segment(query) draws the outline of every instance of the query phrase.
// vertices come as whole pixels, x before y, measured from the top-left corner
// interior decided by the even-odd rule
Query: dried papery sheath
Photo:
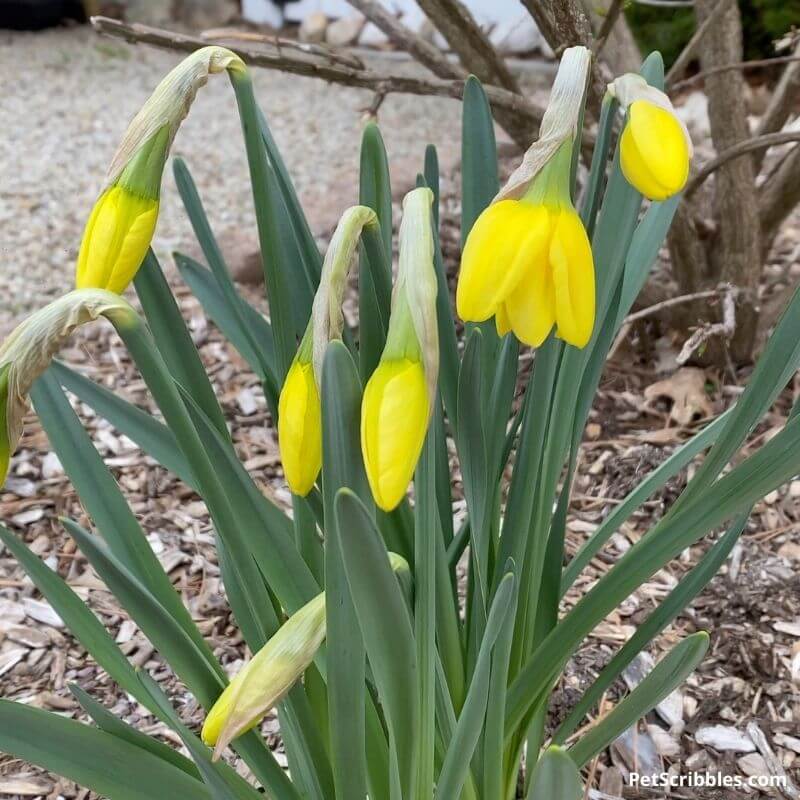
[[[518,199],[525,194],[533,180],[543,167],[555,154],[564,142],[576,137],[586,88],[591,66],[591,52],[583,46],[566,48],[562,56],[549,101],[540,126],[539,137],[526,152],[520,165],[511,175],[494,199],[495,203],[505,199]]]
[[[241,71],[247,69],[242,59],[232,51],[218,46],[209,46],[196,51],[183,60],[162,80],[131,122],[113,158],[106,177],[106,187],[114,184],[139,149],[164,127],[168,130],[165,149],[169,149],[180,125],[187,115],[198,90],[206,83],[210,75],[228,70]]]
[[[313,301],[311,321],[313,348],[313,362],[317,383],[321,383],[322,368],[325,352],[330,341],[341,338],[343,323],[342,305],[344,293],[362,231],[366,225],[377,225],[377,216],[373,210],[365,206],[357,205],[346,210],[340,220],[332,237],[324,259],[319,285]]]
[[[202,740],[213,747],[216,760],[231,741],[253,727],[283,698],[311,664],[327,634],[325,594],[320,593],[291,616],[230,682],[209,712],[202,729]],[[399,555],[389,552],[390,566],[401,581],[410,580],[410,569],[407,561]]]
[[[33,383],[47,368],[52,360],[75,329],[85,323],[106,315],[118,323],[127,316],[136,319],[136,313],[128,303],[117,295],[104,290],[88,289],[73,291],[59,298],[25,319],[0,346],[0,486],[5,479],[9,460],[22,434],[24,417],[28,410],[28,394]]]
[[[433,194],[429,188],[419,188],[408,193],[403,202],[403,216],[399,233],[399,265],[397,282],[394,290],[395,296],[404,293],[407,300],[415,333],[420,346],[428,391],[433,405],[439,368],[439,348],[436,303],[438,284],[433,262],[434,246],[431,218]]]
[[[617,99],[626,118],[620,141],[620,164],[626,179],[642,194],[652,200],[664,200],[680,191],[687,181],[693,148],[687,127],[677,115],[671,102],[665,93],[647,83],[641,75],[629,73],[614,80],[608,87],[609,94]]]

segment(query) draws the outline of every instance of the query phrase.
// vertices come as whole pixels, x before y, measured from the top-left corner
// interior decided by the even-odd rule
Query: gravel
[[[82,27],[29,34],[0,32],[0,74],[4,75],[0,114],[0,334],[6,334],[19,317],[72,287],[72,273],[84,223],[102,183],[104,174],[126,125],[164,74],[181,59],[177,54],[102,38]],[[317,233],[331,228],[344,208],[356,201],[359,144],[364,112],[373,97],[369,92],[330,86],[320,81],[256,69],[254,78],[257,94]],[[224,76],[213,76],[198,96],[175,141],[172,154],[184,156],[192,171],[220,240],[244,239],[256,243],[246,162],[233,93]],[[413,180],[428,142],[436,143],[445,164],[457,152],[460,134],[460,105],[458,101],[393,95],[381,105],[379,120],[398,182]],[[153,245],[164,264],[173,249],[190,247],[193,237],[168,168],[162,192],[162,211]]]

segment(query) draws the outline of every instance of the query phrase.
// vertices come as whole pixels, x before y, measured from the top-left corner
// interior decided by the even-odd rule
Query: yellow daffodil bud
[[[590,340],[594,325],[595,303],[594,268],[590,242],[572,203],[570,180],[574,139],[576,135],[590,63],[589,50],[577,46],[565,51],[541,127],[541,136],[526,153],[522,163],[490,205],[481,214],[469,232],[462,256],[456,299],[458,315],[466,321],[481,322],[493,316],[500,336],[512,331],[523,343],[539,347],[556,325],[557,335],[574,346],[584,347]]]
[[[326,636],[325,594],[321,593],[292,615],[242,669],[221,694],[209,712],[202,729],[201,736],[203,741],[214,748],[214,759],[218,758],[229,742],[252,728],[283,698],[311,664]],[[391,568],[404,586],[410,581],[410,569],[406,559],[390,551],[389,557]]]
[[[290,489],[295,495],[306,496],[314,486],[322,464],[321,413],[319,392],[309,351],[304,359],[298,353],[288,372],[279,399],[278,433],[280,450],[285,476]]]
[[[313,302],[312,317],[280,393],[278,426],[279,446],[287,483],[295,495],[306,496],[314,486],[322,464],[321,406],[319,391],[322,361],[327,344],[333,339],[340,339],[343,323],[341,306],[348,275],[353,262],[360,235],[365,225],[377,225],[377,217],[374,211],[364,206],[354,206],[343,214],[331,240],[323,264],[319,286]]]
[[[238,56],[226,49],[214,46],[200,49],[185,59],[165,77],[131,123],[111,164],[105,185],[91,213],[83,235],[76,268],[76,288],[99,288],[118,293],[122,293],[138,271],[152,240],[158,215],[161,178],[167,155],[180,123],[185,117],[197,91],[207,80],[209,75],[226,70],[244,70],[244,64]]]
[[[636,74],[625,74],[609,85],[609,93],[616,98],[627,112],[627,116],[620,143],[620,159],[622,171],[629,183],[648,199],[660,201],[666,199],[682,190],[688,178],[690,162],[692,155],[692,144],[686,127],[677,115],[668,97]]]
[[[230,741],[250,729],[284,697],[312,662],[326,635],[325,596],[323,592],[291,616],[265,645],[237,675],[220,696],[206,718],[201,734],[204,742],[215,747],[214,758],[218,757]]]
[[[433,406],[438,375],[438,336],[436,318],[436,301],[437,285],[433,262],[433,242],[430,217],[432,194],[428,188],[411,191],[404,200],[404,214],[400,232],[400,262],[386,344],[378,366],[366,385],[361,408],[361,444],[367,477],[376,505],[389,512],[400,503],[411,480],[423,446]]]
[[[0,487],[7,476],[9,461],[22,434],[24,417],[28,410],[28,394],[33,383],[48,367],[52,359],[76,327],[104,315],[114,320],[116,314],[136,316],[130,305],[115,294],[102,290],[76,290],[65,295],[36,312],[22,322],[0,346]]]

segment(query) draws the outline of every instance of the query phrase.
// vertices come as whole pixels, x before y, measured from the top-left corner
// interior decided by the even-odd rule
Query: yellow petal
[[[369,379],[364,392],[361,415],[361,434],[362,452],[369,484],[376,503],[383,510],[390,511],[400,503],[411,480],[422,449],[429,421],[430,401],[424,370],[421,362],[408,359],[383,360]]]
[[[505,200],[489,206],[478,218],[468,236],[462,257],[456,299],[458,315],[463,319],[477,322],[486,320],[495,313],[498,305],[522,277],[521,273],[514,269],[515,256],[529,230],[541,224],[547,213],[543,207],[515,200]]]
[[[684,186],[688,177],[690,156],[688,144],[684,130],[674,114],[646,100],[636,100],[628,108],[628,121],[621,137],[621,167],[626,178],[640,193],[653,200],[663,200],[680,191]]]
[[[504,303],[501,303],[498,307],[495,316],[495,323],[497,332],[500,337],[505,336],[511,329],[511,324],[507,309]]]
[[[550,245],[550,261],[555,292],[555,307],[558,336],[576,347],[584,347],[591,337],[594,325],[595,307],[595,291],[594,268],[591,246],[580,218],[573,210],[564,210],[558,216]]]
[[[155,230],[159,201],[138,196],[116,184],[104,192],[95,205],[86,226],[79,254],[76,275],[76,288],[98,288],[121,294],[136,274],[147,252]]]
[[[278,428],[279,446],[287,483],[293,493],[302,496],[307,495],[313,486],[320,471],[322,460],[321,425],[321,410],[319,394],[314,376],[312,364],[295,361],[290,368],[280,395]]]
[[[555,321],[555,303],[553,282],[548,263],[548,248],[552,223],[549,212],[546,225],[541,225],[531,232],[518,254],[514,268],[521,271],[524,276],[516,287],[505,300],[505,308],[511,328],[519,340],[533,347],[539,346],[548,336]]]

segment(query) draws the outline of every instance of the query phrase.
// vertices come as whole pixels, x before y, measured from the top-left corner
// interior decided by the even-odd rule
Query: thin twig
[[[701,299],[716,298],[730,293],[730,286],[718,289],[703,291],[667,299],[628,315],[624,320],[624,324],[628,325],[639,320],[655,315],[668,308]]]
[[[706,324],[696,330],[684,344],[676,359],[678,365],[684,365],[696,351],[712,338],[719,336],[729,339],[733,336],[736,328],[736,313],[735,300],[739,291],[734,287],[729,287],[723,298],[723,318],[721,322]]]
[[[745,71],[794,62],[800,60],[800,56],[793,54],[793,55],[773,57],[771,58],[729,63],[710,68],[686,79],[678,82],[670,87],[672,91],[678,91],[702,81],[712,75],[733,71]]]
[[[379,72],[369,69],[359,70],[344,66],[312,61],[283,53],[256,52],[240,48],[232,48],[248,65],[316,78],[332,83],[384,93],[402,93],[463,99],[464,80],[425,79],[394,73]],[[143,43],[189,53],[208,45],[207,41],[198,38],[138,24],[128,24],[105,17],[91,17],[91,23],[98,32],[123,39],[131,43]],[[541,121],[542,109],[532,105],[520,95],[494,86],[484,86],[486,95],[493,108],[512,113],[518,121],[523,122],[534,132]]]
[[[242,41],[269,44],[280,50],[287,49],[294,50],[357,69],[365,69],[365,65],[362,60],[352,53],[339,52],[325,45],[295,40],[275,35],[229,28],[218,28],[203,31],[200,36],[206,41]]]
[[[607,11],[597,35],[593,48],[595,59],[599,56],[607,42],[610,35],[619,17],[623,7],[624,0],[613,0]]]
[[[800,131],[783,131],[755,137],[742,141],[723,151],[719,155],[705,163],[699,171],[689,181],[684,192],[684,197],[688,198],[695,192],[712,173],[729,161],[755,151],[783,144],[800,141]]]
[[[415,33],[392,14],[378,0],[348,0],[348,2],[378,28],[396,45],[411,55],[440,78],[463,79],[468,75],[461,65],[451,61],[433,44]]]
[[[699,46],[704,36],[732,0],[719,0],[714,9],[698,27],[668,72],[665,78],[665,84],[668,89],[672,88],[674,83],[685,71],[691,61],[696,57]]]

